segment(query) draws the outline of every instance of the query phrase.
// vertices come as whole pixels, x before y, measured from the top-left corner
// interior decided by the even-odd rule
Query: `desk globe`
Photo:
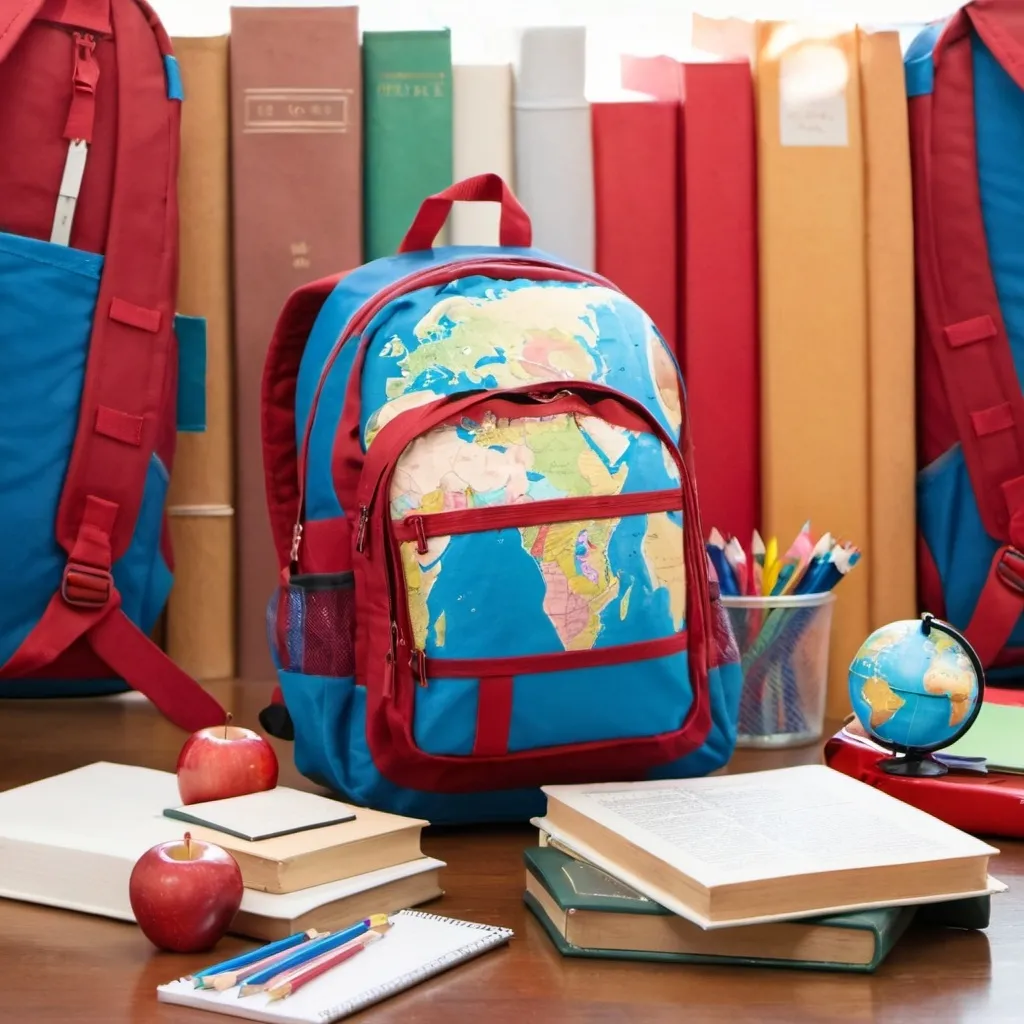
[[[971,727],[982,705],[984,690],[984,673],[980,661],[967,640],[947,623],[926,613],[921,619],[892,622],[871,634],[855,655],[849,670],[849,695],[856,718],[871,737],[897,755],[879,762],[882,769],[891,774],[922,777],[945,775],[948,769],[928,755],[954,743]]]

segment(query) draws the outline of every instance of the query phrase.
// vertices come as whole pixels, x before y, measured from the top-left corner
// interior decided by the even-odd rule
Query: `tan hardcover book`
[[[879,907],[925,904],[1001,891],[1003,886],[988,876],[989,861],[999,850],[913,807],[823,765],[808,765],[753,773],[655,782],[543,787],[548,800],[546,816],[533,822],[557,841],[661,905],[705,929],[799,919]]]
[[[183,37],[173,40],[184,89],[179,180],[180,228],[179,312],[205,318],[207,326],[206,430],[179,433],[167,502],[175,561],[175,581],[168,600],[164,638],[166,653],[190,674],[199,679],[225,679],[235,674],[235,564],[232,312],[230,185],[229,39],[225,37]]]
[[[340,881],[317,886],[287,894],[272,894],[246,889],[242,906],[232,922],[231,932],[269,942],[311,929],[323,932],[338,930],[376,913],[390,914],[426,903],[443,895],[440,883],[440,872],[445,863],[428,857]]]
[[[869,467],[869,540],[863,545],[869,553],[869,626],[872,630],[890,622],[916,616],[916,498],[915,311],[912,194],[906,90],[899,34],[895,31],[870,31],[858,30],[861,72],[861,98],[865,159],[865,201],[867,268]]]
[[[168,604],[165,629],[165,644],[169,656],[192,676],[201,681],[230,679],[235,674],[235,511],[229,506],[198,506],[174,506],[168,509],[168,520],[175,557],[175,580]]]
[[[298,8],[234,7],[231,13],[232,178],[233,182],[238,466],[239,598],[239,676],[244,679],[272,679],[273,669],[265,634],[265,607],[276,583],[279,568],[271,540],[264,485],[260,416],[262,375],[267,349],[279,312],[291,292],[306,282],[356,267],[362,259],[361,109],[363,97],[356,6]]]

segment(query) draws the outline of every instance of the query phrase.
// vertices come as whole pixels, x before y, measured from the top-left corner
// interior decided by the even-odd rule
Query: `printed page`
[[[825,766],[809,766],[710,778],[616,785],[545,787],[544,791],[673,866],[706,887],[774,877],[995,854],[996,849],[910,806]]]

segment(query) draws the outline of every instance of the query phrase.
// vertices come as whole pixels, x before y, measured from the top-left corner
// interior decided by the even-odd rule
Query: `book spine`
[[[449,30],[436,31],[366,32],[363,38],[363,77],[366,134],[364,176],[365,252],[367,261],[394,254],[425,198],[446,188],[453,180],[453,124],[451,42]],[[443,232],[435,244],[443,242]]]
[[[274,671],[266,639],[265,608],[280,573],[268,521],[261,441],[261,383],[266,351],[280,310],[292,290],[310,281],[354,268],[362,262],[361,150],[362,100],[356,7],[282,8],[234,7],[231,12],[231,62],[233,233],[235,293],[239,551],[239,676],[244,679],[271,679]]]
[[[510,65],[476,66],[456,65],[452,70],[453,92],[453,172],[456,181],[485,172],[496,173],[515,191],[512,119],[512,71]],[[472,203],[455,203],[450,216],[452,245],[493,245],[498,243],[500,207],[496,204]]]
[[[678,103],[649,102],[627,102],[592,104],[592,118],[595,204],[596,269],[648,313],[662,336],[674,351],[677,343],[677,154],[679,111]]]
[[[204,431],[178,433],[176,458],[168,492],[167,509],[175,562],[175,581],[168,599],[163,642],[170,657],[191,675],[202,680],[228,679],[235,674],[235,562],[232,316],[230,209],[230,134],[228,36],[175,38],[173,44],[183,83],[182,144],[179,180],[180,228],[179,312],[206,320],[206,421]]]
[[[582,269],[595,269],[596,257],[592,130],[589,106],[585,96],[586,34],[584,27],[533,27],[522,32],[515,69],[514,102],[515,159],[517,196],[531,217],[534,246]]]

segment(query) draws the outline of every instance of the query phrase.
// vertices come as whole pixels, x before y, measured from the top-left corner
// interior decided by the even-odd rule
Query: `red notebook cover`
[[[696,472],[700,485],[700,512],[706,531],[713,526],[747,543],[760,519],[760,437],[756,169],[756,145],[752,75],[748,62],[682,63],[666,57],[622,57],[622,86],[677,105],[679,125],[677,169],[677,351],[687,388],[687,405],[694,438]]]
[[[844,729],[829,739],[824,748],[825,763],[832,768],[857,779],[971,834],[1024,839],[1024,776],[992,772],[986,775],[949,774],[932,778],[912,778],[890,775],[878,767],[878,762],[888,755],[870,741]]]
[[[596,268],[647,312],[669,345],[676,351],[677,335],[677,309],[675,292],[677,281],[676,241],[678,112],[676,104],[642,100],[592,103],[592,124],[595,200]]]

